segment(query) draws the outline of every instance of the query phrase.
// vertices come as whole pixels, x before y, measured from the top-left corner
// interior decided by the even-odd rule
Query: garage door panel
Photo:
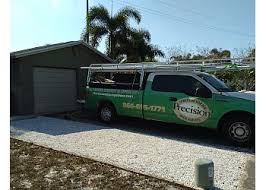
[[[50,90],[52,89],[54,91],[59,90],[63,91],[61,90],[69,90],[70,88],[74,88],[72,87],[76,85],[75,84],[69,85],[61,84],[63,85],[59,84],[51,84],[47,85],[48,84],[44,85],[34,86],[34,88],[38,91]]]
[[[62,81],[62,78],[64,82],[68,82],[72,83],[75,82],[71,79],[75,77],[75,71],[73,70],[67,71],[69,70],[64,69],[63,73],[55,72],[51,72],[50,74],[49,70],[46,69],[46,72],[38,72],[37,70],[36,74],[39,76],[36,78],[36,82],[41,83],[51,83],[59,81],[58,82]],[[67,78],[66,78],[66,75],[71,77]]]
[[[36,108],[36,112],[39,113],[53,113],[64,112],[61,110],[73,110],[73,105],[65,105],[61,106],[63,105],[45,104],[39,104]],[[45,112],[42,111],[45,110]]]
[[[48,113],[61,112],[73,110],[77,109],[76,98],[76,92],[77,94],[76,85],[76,74],[75,70],[62,69],[46,68],[34,68],[34,91],[35,109],[35,113]]]
[[[47,98],[47,96],[40,96],[38,99],[38,103],[42,103],[44,102],[54,104],[59,104],[63,105],[70,104],[70,103],[67,102],[71,102],[71,105],[73,104],[72,102],[75,97],[76,96],[63,97],[59,97],[52,94],[53,98],[53,100],[50,99],[52,98]]]
[[[45,75],[39,75],[39,74],[38,72],[39,77],[43,77],[42,78],[37,80],[36,82],[37,82],[41,84],[42,83],[46,83],[44,84],[48,83],[52,83],[57,81],[62,81],[60,80],[64,79],[64,82],[69,83],[73,83],[72,79],[65,78],[65,75],[58,77],[53,77]],[[67,73],[65,74],[69,76],[69,74]],[[72,78],[75,76],[70,77]],[[47,77],[47,79],[44,78]],[[56,74],[55,72],[54,74]],[[57,82],[59,83],[61,82]]]
[[[46,87],[39,87],[34,89],[37,90],[34,92],[39,93],[39,96],[43,96],[42,95],[44,96],[52,94],[56,95],[59,94],[70,96],[72,96],[70,95],[76,96],[72,93],[68,95],[69,94],[63,94],[65,93],[69,93],[69,89],[70,91],[69,87],[50,87],[52,88]],[[47,91],[44,93],[42,92]]]

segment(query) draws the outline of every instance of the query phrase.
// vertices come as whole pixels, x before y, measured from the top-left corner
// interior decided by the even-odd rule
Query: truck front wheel
[[[110,123],[114,121],[116,117],[116,112],[113,106],[109,104],[104,104],[100,106],[98,112],[98,116],[101,121],[106,123]]]
[[[224,129],[224,134],[229,140],[235,144],[242,146],[245,146],[253,144],[255,139],[255,135],[254,124],[251,118],[247,117],[243,117],[235,116],[237,117],[232,117],[226,121],[225,121],[223,129]]]

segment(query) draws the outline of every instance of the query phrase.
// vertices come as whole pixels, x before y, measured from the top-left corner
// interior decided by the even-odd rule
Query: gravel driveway
[[[217,189],[243,189],[243,180],[247,178],[246,165],[249,160],[254,159],[254,152],[243,149],[231,149],[224,145],[216,146],[205,144],[198,144],[193,141],[185,140],[178,138],[165,138],[165,136],[147,134],[132,130],[123,130],[123,126],[116,128],[96,123],[83,123],[47,117],[37,117],[37,118],[15,121],[11,121],[11,136],[18,139],[30,142],[57,150],[75,154],[97,160],[106,163],[137,172],[179,183],[190,187],[194,187],[193,180],[194,168],[193,163],[198,158],[207,158],[213,160],[215,165],[215,185]]]

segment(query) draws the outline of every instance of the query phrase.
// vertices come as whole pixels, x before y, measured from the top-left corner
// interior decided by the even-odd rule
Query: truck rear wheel
[[[100,106],[98,112],[98,117],[101,121],[106,123],[110,123],[114,121],[116,117],[116,112],[114,106],[113,106],[110,104],[104,104]]]
[[[232,117],[226,121],[225,121],[223,129],[225,137],[235,144],[241,146],[245,146],[253,144],[255,141],[255,133],[254,124],[251,118],[250,117],[246,117],[234,116],[236,117]]]

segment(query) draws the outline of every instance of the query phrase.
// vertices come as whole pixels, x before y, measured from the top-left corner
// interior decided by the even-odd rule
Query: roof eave
[[[65,44],[61,44],[53,46],[40,48],[41,49],[36,49],[23,52],[18,52],[20,51],[15,52],[11,52],[10,55],[13,58],[19,58],[32,55],[39,54],[37,53],[42,53],[55,50],[69,47],[77,45],[83,45],[91,50],[95,53],[102,57],[111,62],[116,62],[104,54],[92,47],[82,41],[74,41]]]

